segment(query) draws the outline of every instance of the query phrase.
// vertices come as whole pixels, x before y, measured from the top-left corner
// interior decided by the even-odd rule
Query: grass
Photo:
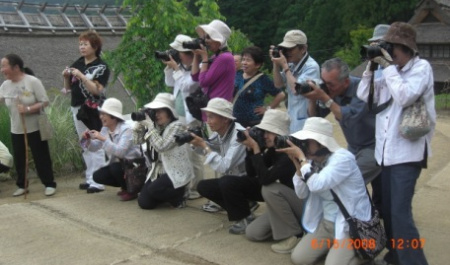
[[[435,106],[436,110],[446,110],[450,109],[450,93],[443,93],[445,94],[440,94],[435,96]]]

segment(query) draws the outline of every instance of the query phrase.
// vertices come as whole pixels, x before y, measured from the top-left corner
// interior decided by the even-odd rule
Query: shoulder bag
[[[348,224],[350,237],[353,241],[352,245],[356,255],[357,256],[362,259],[374,259],[385,248],[387,240],[384,228],[381,223],[380,217],[378,212],[374,206],[372,201],[367,191],[367,194],[371,203],[371,207],[372,211],[370,220],[366,221],[362,221],[349,215],[349,214],[337,195],[333,190],[330,190],[333,196],[334,200],[338,205]]]
[[[428,111],[422,95],[411,105],[402,109],[401,120],[399,127],[399,130],[402,137],[409,140],[415,140],[427,134],[431,131],[431,123]]]

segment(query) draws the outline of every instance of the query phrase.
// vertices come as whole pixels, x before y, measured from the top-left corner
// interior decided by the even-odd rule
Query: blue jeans
[[[389,253],[385,256],[385,260],[391,263],[403,265],[427,265],[428,263],[421,247],[421,238],[413,220],[412,209],[412,201],[415,189],[416,181],[422,171],[419,163],[406,163],[390,166],[382,166],[382,200],[383,216],[385,228],[388,239],[387,246]]]

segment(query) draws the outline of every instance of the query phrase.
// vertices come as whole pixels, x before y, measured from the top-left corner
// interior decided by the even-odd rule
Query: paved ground
[[[46,198],[43,194],[43,188],[35,177],[31,179],[30,187],[31,191],[26,200],[22,197],[14,198],[10,196],[16,188],[12,180],[0,182],[0,265],[31,264],[150,264],[290,264],[289,255],[274,254],[270,249],[271,242],[255,243],[247,241],[244,237],[228,234],[227,229],[230,224],[224,213],[211,214],[200,211],[200,206],[206,201],[202,199],[188,202],[188,207],[184,209],[175,209],[165,206],[153,211],[140,210],[136,201],[126,202],[119,201],[116,195],[116,189],[108,188],[105,192],[97,194],[87,194],[77,189],[78,183],[82,181],[81,175],[77,174],[58,178],[58,192],[53,198]],[[414,203],[415,220],[425,242],[425,252],[430,264],[435,265],[449,264],[450,256],[447,245],[450,234],[450,180],[449,146],[450,132],[450,118],[446,116],[439,118],[436,135],[432,143],[434,154],[430,160],[429,169],[424,170],[418,183]],[[263,204],[256,213],[260,214],[265,210]]]

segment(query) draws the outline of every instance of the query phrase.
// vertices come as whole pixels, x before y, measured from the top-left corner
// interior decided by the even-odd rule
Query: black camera
[[[371,46],[369,45],[365,45],[361,46],[360,55],[363,60],[369,60],[379,56],[383,56],[383,53],[381,52],[381,48],[385,49],[392,58],[393,56],[393,46],[392,44],[387,42],[382,41],[376,45]]]
[[[191,41],[185,42],[182,43],[182,47],[186,49],[194,50],[197,49],[201,49],[201,46],[199,45],[204,45],[205,47],[205,40],[202,38],[197,38]]]
[[[188,143],[192,141],[194,139],[191,133],[193,133],[198,136],[201,137],[203,137],[203,135],[201,127],[193,127],[195,128],[190,128],[185,132],[178,134],[175,135],[175,142],[180,146],[186,143]]]
[[[280,56],[279,52],[280,50],[283,54],[284,56],[285,54],[285,49],[283,47],[279,46],[272,49],[272,57],[275,58],[279,58]]]
[[[166,61],[170,61],[170,59],[169,54],[173,58],[175,62],[180,63],[179,51],[178,53],[178,51],[174,49],[169,49],[171,50],[161,51],[155,51],[155,58],[161,60]]]
[[[253,127],[249,129],[249,136],[256,141],[259,147],[262,148],[265,146],[264,132],[265,131],[256,127]],[[240,142],[245,141],[247,138],[244,132],[246,130],[238,130],[237,135],[237,141]]]
[[[295,86],[295,90],[297,94],[305,94],[310,92],[314,90],[313,89],[309,84],[308,82],[303,82],[301,83],[296,83]],[[325,83],[321,83],[321,84],[319,85],[320,89],[324,90],[328,95],[328,89]],[[311,82],[315,83],[314,81]]]
[[[131,113],[131,119],[134,121],[142,121],[146,119],[146,115],[145,117],[146,113],[154,123],[155,119],[156,121],[156,111],[152,109],[140,109],[139,111]]]
[[[293,144],[297,146],[304,152],[307,150],[307,142],[305,141],[303,141],[291,136],[287,136],[277,135],[274,140],[274,145],[276,149],[278,149],[290,147],[290,146],[287,142],[287,140],[290,140]]]

